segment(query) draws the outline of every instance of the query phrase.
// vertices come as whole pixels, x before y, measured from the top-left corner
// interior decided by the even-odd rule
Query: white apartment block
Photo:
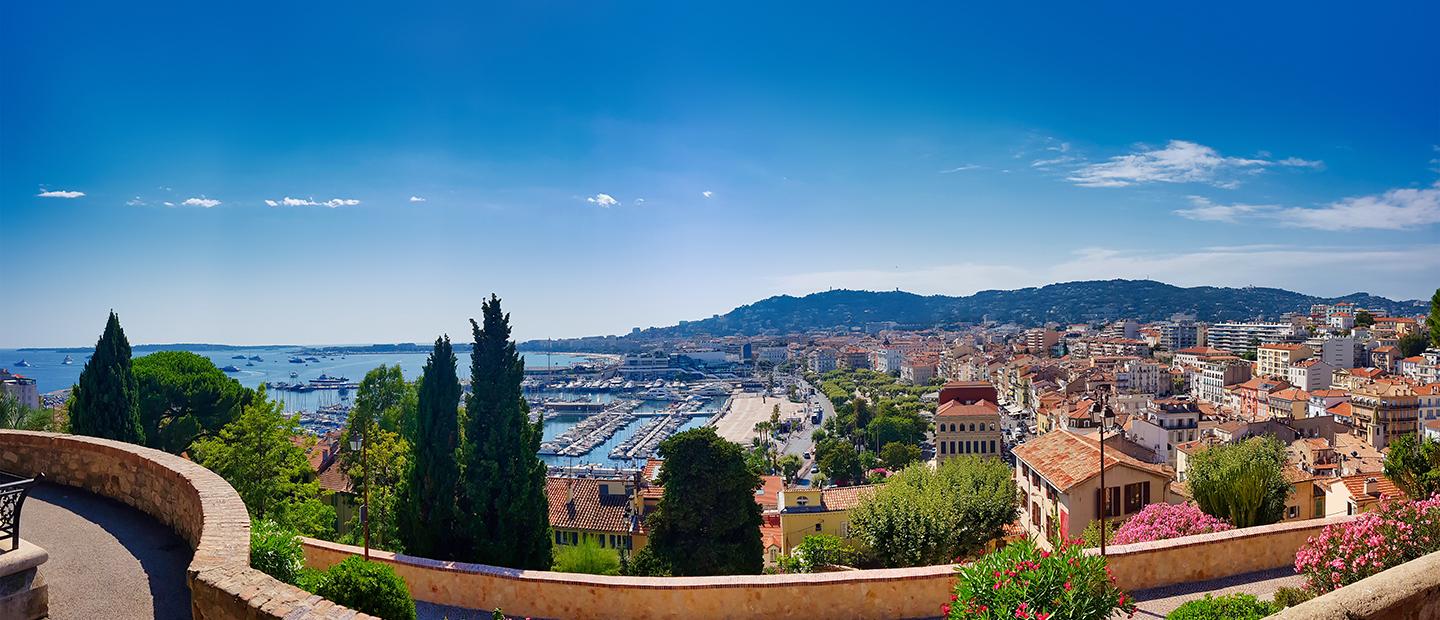
[[[1212,324],[1207,331],[1207,345],[1229,351],[1237,355],[1255,351],[1256,343],[1275,342],[1285,342],[1295,335],[1293,324],[1277,322],[1253,322],[1249,323],[1229,322]]]

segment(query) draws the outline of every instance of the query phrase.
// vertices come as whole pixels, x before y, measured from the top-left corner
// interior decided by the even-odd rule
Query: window
[[[1148,504],[1150,500],[1150,482],[1143,482],[1141,483],[1128,484],[1124,486],[1124,513],[1131,513],[1137,512],[1142,509],[1144,505]]]
[[[821,532],[822,530],[822,524],[818,522],[814,525],[814,531],[817,532]]]
[[[1096,489],[1095,494],[1097,517],[1115,517],[1121,515],[1121,487],[1109,487],[1105,489],[1102,497],[1102,489]]]
[[[946,447],[945,442],[941,441],[942,442],[938,442],[939,454],[946,455]]]
[[[996,440],[989,440],[989,452],[993,454],[997,453],[996,446]]]
[[[795,502],[797,506],[806,506],[809,500],[808,496],[801,495],[796,498]]]
[[[556,530],[555,535],[555,540],[556,544],[566,544],[565,542],[564,533]]]
[[[1298,506],[1288,506],[1286,512],[1286,519],[1294,519],[1298,518]]]

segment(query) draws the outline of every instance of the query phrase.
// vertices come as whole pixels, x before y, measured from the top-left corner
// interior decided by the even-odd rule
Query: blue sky
[[[5,258],[0,346],[90,344],[114,307],[136,342],[312,343],[428,340],[441,331],[463,335],[483,296],[500,293],[521,338],[578,336],[706,317],[770,295],[841,287],[957,294],[1078,279],[1148,277],[1183,285],[1277,286],[1325,296],[1362,290],[1394,297],[1426,297],[1440,282],[1440,43],[1436,5],[1212,4],[1156,8],[1150,3],[984,9],[863,3],[522,3],[440,6],[423,3],[188,3],[10,2],[0,5],[0,248]]]

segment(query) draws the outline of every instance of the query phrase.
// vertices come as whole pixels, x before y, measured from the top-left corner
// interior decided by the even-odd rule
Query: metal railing
[[[34,478],[24,478],[0,470],[0,540],[9,538],[11,551],[17,549],[20,541],[20,527],[21,509],[26,498],[38,479],[43,479],[43,474]]]

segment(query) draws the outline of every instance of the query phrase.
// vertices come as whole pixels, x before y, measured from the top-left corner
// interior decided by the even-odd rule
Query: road
[[[812,396],[806,405],[806,415],[802,427],[793,431],[784,449],[786,454],[794,454],[802,457],[802,466],[800,478],[808,484],[811,477],[810,470],[814,463],[814,443],[811,436],[815,428],[810,422],[809,416],[814,404],[818,403],[821,407],[823,412],[822,422],[836,416],[833,404],[822,392],[810,385],[802,379],[797,379],[797,384],[801,393],[812,392]],[[803,456],[807,453],[811,454],[810,459]]]

